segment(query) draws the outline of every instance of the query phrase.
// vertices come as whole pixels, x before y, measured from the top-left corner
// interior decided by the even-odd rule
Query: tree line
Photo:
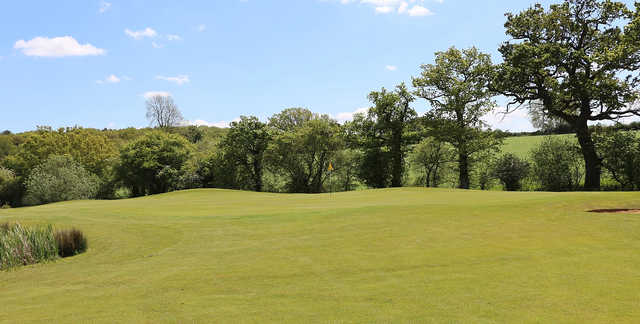
[[[156,96],[147,100],[147,116],[156,128],[140,130],[39,129],[34,132],[0,135],[0,203],[31,204],[78,198],[112,198],[153,194],[187,188],[213,187],[261,191],[315,193],[337,190],[396,187],[417,184],[436,187],[444,185],[467,189],[490,189],[495,179],[507,190],[521,190],[528,178],[537,185],[524,185],[528,189],[559,190],[602,190],[602,178],[612,180],[618,189],[640,189],[640,149],[636,135],[620,127],[595,127],[594,123],[640,115],[640,3],[631,8],[621,2],[594,0],[566,0],[546,8],[538,3],[520,13],[506,13],[505,32],[509,38],[498,49],[502,57],[501,63],[493,63],[490,56],[474,47],[463,49],[452,48],[436,53],[434,63],[421,65],[418,75],[392,89],[381,88],[367,95],[372,107],[345,124],[305,108],[288,108],[264,121],[252,116],[243,116],[226,130],[201,127],[180,127],[182,116],[172,97]],[[500,153],[505,133],[491,130],[481,118],[491,111],[509,113],[515,109],[528,109],[532,121],[539,129],[563,129],[576,135],[577,142],[547,139],[526,158]],[[424,102],[427,112],[420,117],[413,106]],[[510,101],[506,107],[498,108],[496,101],[501,96]],[[334,168],[332,181],[328,181],[330,163]],[[69,185],[68,190],[55,190]]]

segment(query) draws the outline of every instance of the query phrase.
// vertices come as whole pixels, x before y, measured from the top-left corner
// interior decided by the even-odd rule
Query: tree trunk
[[[468,189],[470,188],[469,165],[469,159],[468,155],[464,152],[460,152],[459,155],[458,163],[459,167],[459,189]]]
[[[601,172],[601,160],[596,151],[594,143],[586,120],[580,120],[574,125],[585,163],[585,184],[584,186],[585,190],[594,191],[600,190]]]

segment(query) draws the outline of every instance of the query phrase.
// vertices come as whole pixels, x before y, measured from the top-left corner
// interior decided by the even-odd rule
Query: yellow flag
[[[328,169],[328,171],[333,171],[334,170],[334,166],[333,168],[332,163],[330,163]]]

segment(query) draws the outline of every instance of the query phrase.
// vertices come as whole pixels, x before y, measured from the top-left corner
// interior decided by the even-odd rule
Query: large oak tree
[[[631,104],[638,99],[640,56],[640,3],[636,3],[635,12],[621,2],[594,0],[566,0],[560,4],[551,5],[548,10],[537,4],[517,14],[507,13],[506,34],[512,38],[499,48],[504,60],[493,84],[496,90],[513,99],[508,108],[532,102],[540,102],[543,106],[543,113],[555,118],[559,118],[572,126],[578,138],[585,163],[585,189],[596,190],[600,189],[601,159],[597,152],[588,126],[589,122],[611,120],[640,114],[640,108]]]
[[[438,140],[449,143],[456,149],[459,174],[458,187],[462,189],[470,189],[470,168],[474,157],[480,152],[496,148],[500,141],[494,134],[483,129],[487,126],[481,118],[495,107],[495,103],[493,99],[494,93],[489,90],[489,84],[492,78],[493,66],[489,55],[482,53],[474,47],[469,49],[460,50],[453,47],[446,51],[436,53],[436,63],[423,65],[421,75],[413,80],[417,96],[424,99],[430,104],[431,108],[426,114],[425,119],[432,135]]]

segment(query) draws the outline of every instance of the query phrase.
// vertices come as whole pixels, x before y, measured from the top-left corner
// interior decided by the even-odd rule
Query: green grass
[[[502,148],[502,153],[512,153],[522,158],[528,158],[531,151],[532,150],[541,144],[546,136],[520,136],[518,137],[509,137],[504,140],[504,145]],[[550,135],[550,136],[575,140],[577,144],[577,140],[574,134],[566,134],[564,135]]]
[[[597,208],[640,208],[640,193],[520,193],[411,189],[396,189],[321,195],[282,195],[213,190],[186,191],[131,200],[71,202],[19,209],[0,210],[0,222],[18,221],[26,225],[45,224],[82,229],[91,243],[87,253],[50,263],[22,267],[0,274],[0,322],[112,322],[329,323],[637,323],[640,317],[640,215],[620,214],[594,214],[585,211]]]

